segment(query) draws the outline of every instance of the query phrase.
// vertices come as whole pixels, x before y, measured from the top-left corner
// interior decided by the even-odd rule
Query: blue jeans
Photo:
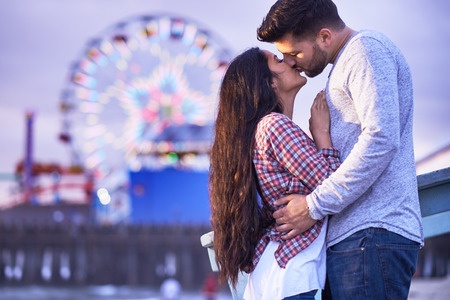
[[[330,288],[333,300],[346,299],[356,300],[361,299],[407,299],[412,277],[415,272],[420,244],[384,229],[376,228],[369,228],[357,232],[339,243],[327,249],[327,277],[328,283],[326,287]]]
[[[317,291],[318,290],[315,290],[304,293],[299,294],[292,296],[288,296],[290,297],[283,298],[283,300],[311,300],[315,299],[315,295]]]

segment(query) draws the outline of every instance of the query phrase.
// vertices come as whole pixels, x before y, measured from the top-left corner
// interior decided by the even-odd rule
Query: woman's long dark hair
[[[261,118],[271,112],[282,112],[282,105],[277,99],[271,84],[273,76],[268,66],[267,56],[258,48],[251,48],[236,57],[229,65],[221,84],[219,105],[215,128],[215,135],[211,153],[209,188],[212,216],[211,220],[214,233],[214,247],[221,282],[227,280],[236,286],[239,271],[252,272],[252,259],[255,251],[255,247],[267,222],[258,202],[257,183],[252,160],[252,151],[256,126]]]

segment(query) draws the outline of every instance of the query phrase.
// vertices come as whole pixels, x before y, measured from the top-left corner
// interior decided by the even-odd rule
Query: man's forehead
[[[275,45],[278,51],[284,54],[285,53],[289,53],[293,52],[293,48],[294,48],[292,44],[288,41],[282,40],[284,41],[279,41],[275,42]]]
[[[284,37],[286,38],[281,39],[275,43],[277,50],[284,54],[297,52],[302,51],[303,51],[307,43],[306,42],[298,41],[300,40],[287,37],[289,38]]]

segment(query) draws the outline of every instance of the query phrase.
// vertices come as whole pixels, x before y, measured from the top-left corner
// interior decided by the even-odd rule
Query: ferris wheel
[[[67,83],[63,90],[60,107],[62,115],[62,132],[59,138],[70,146],[73,163],[80,165],[93,173],[97,187],[110,192],[110,201],[117,201],[106,214],[108,218],[121,219],[127,214],[127,183],[129,170],[138,171],[142,168],[158,169],[168,167],[207,170],[209,159],[208,153],[212,138],[212,129],[220,82],[232,55],[224,42],[210,31],[196,22],[184,18],[166,15],[153,15],[132,18],[116,24],[88,42],[81,56],[71,67]],[[112,211],[122,212],[116,217]]]

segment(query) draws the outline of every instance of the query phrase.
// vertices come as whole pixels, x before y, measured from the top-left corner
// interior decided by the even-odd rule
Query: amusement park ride
[[[209,222],[209,206],[207,196],[207,176],[213,125],[220,81],[232,54],[223,41],[198,23],[184,18],[165,15],[154,15],[131,18],[118,23],[88,42],[81,56],[70,68],[67,83],[63,90],[60,105],[62,116],[62,131],[59,138],[71,151],[71,167],[64,169],[58,166],[38,166],[26,160],[16,168],[21,176],[26,197],[42,198],[42,193],[35,189],[33,196],[30,182],[38,176],[52,174],[55,180],[62,180],[66,177],[81,177],[84,199],[89,196],[98,222],[104,223],[135,222]],[[65,184],[66,188],[73,187],[74,182]],[[58,185],[54,182],[51,186],[55,192]]]

